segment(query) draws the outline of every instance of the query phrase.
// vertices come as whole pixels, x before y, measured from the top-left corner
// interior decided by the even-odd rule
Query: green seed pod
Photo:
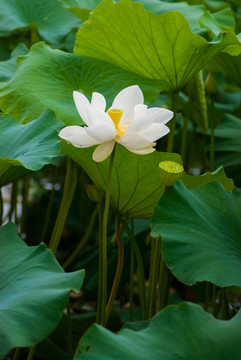
[[[99,203],[103,201],[105,196],[104,191],[100,188],[94,185],[86,184],[85,187],[87,194],[91,201]]]
[[[176,162],[172,161],[163,161],[159,163],[159,171],[162,183],[167,187],[168,187],[175,184],[177,181],[181,179],[184,169],[182,165]]]

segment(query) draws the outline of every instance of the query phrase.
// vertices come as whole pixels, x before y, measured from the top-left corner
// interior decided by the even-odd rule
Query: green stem
[[[140,298],[142,313],[142,320],[146,320],[147,318],[147,313],[146,296],[145,275],[144,267],[142,258],[140,250],[136,242],[134,235],[130,229],[129,228],[126,222],[118,212],[115,213],[118,217],[131,242],[132,242],[137,262],[138,267],[137,272],[138,270],[138,276],[140,291]]]
[[[208,282],[206,282],[205,287],[205,297],[204,310],[207,311],[208,311],[209,304],[210,290],[210,283]]]
[[[215,284],[213,284],[212,287],[212,315],[215,315],[216,311],[216,298],[217,288]]]
[[[32,360],[36,349],[36,345],[35,345],[31,347],[28,354],[27,360]]]
[[[222,289],[220,289],[219,293],[219,297],[218,301],[219,300],[216,307],[215,308],[215,312],[214,317],[219,317],[219,313],[223,300],[223,293]]]
[[[167,304],[168,303],[169,291],[169,271],[165,264],[163,257],[161,257],[160,266],[159,276],[158,283],[158,294],[157,299],[156,312],[158,312],[164,308]]]
[[[55,187],[59,173],[59,167],[56,167],[55,172],[53,177],[53,181],[52,183],[53,187],[51,190],[47,209],[43,226],[43,228],[40,241],[44,243],[45,239],[48,227],[49,221],[50,218],[53,205],[54,198],[55,192]]]
[[[148,288],[147,295],[147,303],[148,309],[150,306],[151,288],[152,281],[154,269],[154,261],[152,261],[154,256],[155,240],[154,238],[151,238],[150,243],[151,241],[150,263],[149,274]]]
[[[133,241],[130,241],[130,274],[129,289],[129,293],[130,311],[130,321],[133,321],[133,303],[134,285],[134,273],[135,265],[134,250]],[[134,221],[135,220],[131,219],[131,225],[132,229],[131,230],[134,237]]]
[[[10,208],[8,213],[7,216],[9,221],[12,221],[12,217],[14,212],[16,213],[17,201],[17,193],[18,189],[17,186],[17,182],[15,182],[12,184],[11,199]],[[5,218],[3,221],[5,222]]]
[[[98,211],[98,205],[97,205],[92,213],[89,223],[88,227],[84,235],[79,243],[75,249],[69,257],[64,263],[62,267],[65,269],[69,267],[69,266],[76,257],[78,254],[82,249],[88,240],[93,228],[96,218]]]
[[[170,122],[170,132],[168,137],[167,146],[167,152],[172,152],[173,148],[174,135],[175,131],[176,118],[177,114],[178,104],[178,93],[173,93],[172,96],[172,110],[174,114],[172,119]]]
[[[228,302],[227,289],[225,288],[221,289],[223,290],[223,295],[224,305],[223,318],[224,320],[228,320],[229,318],[229,306]]]
[[[185,164],[186,151],[187,139],[188,121],[190,117],[190,110],[191,108],[190,103],[190,99],[187,104],[187,111],[185,113],[183,126],[182,131],[181,148],[181,150],[180,151],[183,162]]]
[[[150,270],[149,283],[149,304],[148,302],[149,309],[148,318],[150,319],[153,317],[154,313],[155,299],[156,301],[157,285],[158,271],[160,260],[161,251],[160,253],[161,242],[160,239],[152,239],[153,249],[151,256],[150,262],[151,262]]]
[[[23,182],[22,197],[23,198],[22,205],[22,211],[20,223],[20,234],[22,234],[24,233],[24,229],[25,225],[26,215],[28,199],[28,195],[30,183],[30,175],[26,175]]]
[[[214,162],[215,144],[215,134],[214,117],[214,100],[215,99],[211,98],[210,119],[210,155],[210,170],[213,171],[214,169]]]
[[[21,349],[21,347],[20,349],[19,347],[15,349],[14,354],[12,360],[18,360],[19,358],[20,353]]]
[[[103,203],[99,203],[98,206],[99,227],[99,260],[98,279],[98,292],[97,305],[96,322],[99,324],[101,324],[101,308],[102,294],[102,290],[103,290],[101,285],[102,283],[103,264],[102,259],[102,252],[103,254],[102,245],[102,236],[103,218],[103,214],[104,208]]]
[[[110,200],[111,186],[112,170],[113,170],[115,151],[115,147],[114,147],[110,160],[107,180],[106,191],[105,203],[103,216],[102,239],[101,253],[102,259],[102,265],[101,284],[102,288],[101,309],[101,325],[105,327],[106,325],[106,313],[107,291],[107,234],[108,220]]]
[[[69,360],[71,360],[73,357],[73,351],[74,353],[73,346],[73,335],[72,322],[71,315],[70,300],[68,301],[67,310],[67,320],[68,338],[68,344],[69,356]]]
[[[2,193],[2,189],[0,186],[0,226],[2,225],[3,221],[3,200]]]
[[[116,272],[114,280],[109,298],[106,309],[106,322],[107,322],[115,299],[118,288],[119,282],[120,280],[123,267],[124,254],[124,250],[121,237],[120,226],[120,222],[118,218],[116,218],[116,237],[118,249],[118,260]]]
[[[74,195],[77,181],[77,169],[76,167],[68,157],[67,162],[67,167],[65,181],[63,194],[59,210],[57,217],[52,234],[49,244],[49,249],[55,254],[57,250],[59,243],[63,230],[70,206]]]

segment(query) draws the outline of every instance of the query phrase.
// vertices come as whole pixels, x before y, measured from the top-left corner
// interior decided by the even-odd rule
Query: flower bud
[[[184,169],[182,165],[176,162],[172,161],[163,161],[159,163],[159,171],[162,183],[167,187],[168,187],[174,184],[179,180],[181,179]]]
[[[208,75],[205,81],[205,88],[206,92],[210,95],[215,95],[217,93],[218,89],[218,85],[217,81],[215,77],[212,73],[208,73]]]
[[[87,194],[91,201],[99,203],[103,201],[105,196],[104,192],[101,188],[94,185],[88,184],[86,184],[85,187]]]

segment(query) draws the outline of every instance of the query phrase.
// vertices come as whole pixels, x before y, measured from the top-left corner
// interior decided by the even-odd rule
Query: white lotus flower
[[[98,145],[93,154],[93,159],[98,162],[105,160],[111,153],[116,142],[122,145],[130,151],[137,154],[147,154],[154,151],[155,141],[167,134],[170,129],[165,125],[173,116],[173,112],[163,108],[148,108],[143,103],[144,98],[141,89],[136,85],[123,89],[115,98],[111,107],[105,113],[106,105],[106,100],[102,94],[95,92],[92,95],[91,104],[88,100],[82,93],[75,91],[73,93],[75,104],[79,114],[87,126],[83,127],[79,126],[69,126],[62,129],[59,134],[60,137],[70,142],[73,146],[83,148]]]

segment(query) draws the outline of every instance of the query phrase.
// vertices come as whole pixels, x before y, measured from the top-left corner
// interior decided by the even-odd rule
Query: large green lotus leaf
[[[177,11],[181,13],[187,20],[189,23],[191,30],[195,32],[199,30],[200,28],[198,24],[198,20],[203,14],[206,8],[202,5],[197,5],[191,6],[186,2],[168,2],[157,0],[145,0],[137,1],[139,0],[134,0],[134,2],[141,2],[146,10],[147,10],[157,15],[159,15],[169,11]]]
[[[157,15],[161,14],[168,11],[178,11],[188,20],[190,27],[193,32],[201,34],[203,32],[200,26],[201,20],[205,12],[205,8],[206,4],[200,1],[200,4],[190,5],[185,2],[168,2],[156,0],[134,0],[134,2],[141,2],[146,10],[150,11]],[[234,28],[235,26],[235,22],[233,14],[231,8],[228,8],[221,10],[216,12],[212,15],[219,25]],[[208,26],[205,30],[209,30]],[[223,32],[221,28],[219,32]]]
[[[75,27],[78,28],[81,24],[80,20],[63,8],[58,0],[1,0],[0,13],[0,33],[5,36],[8,35],[15,30],[29,28],[36,30],[43,39],[52,43],[60,41],[67,35],[70,30]]]
[[[87,332],[82,339],[75,356],[73,360],[98,360],[102,359],[109,360],[134,360],[132,359],[145,360],[149,359],[158,360],[162,359],[169,360],[179,360],[183,359],[202,360],[234,360],[240,358],[240,333],[241,329],[240,320],[240,311],[235,317],[228,321],[217,320],[211,315],[205,312],[200,306],[189,303],[183,303],[177,306],[169,306],[154,317],[147,328],[139,331],[135,331],[128,329],[124,329],[117,335],[109,331],[98,325],[93,325]]]
[[[236,182],[240,183],[241,179],[240,167],[241,161],[241,144],[240,140],[241,124],[241,119],[226,113],[222,121],[219,125],[215,130],[215,162],[216,166],[220,166],[222,164],[225,168],[228,174],[234,178]]]
[[[133,2],[141,2],[145,9],[157,15],[173,10],[178,11],[184,15],[188,21],[192,30],[192,31],[199,30],[198,20],[203,14],[205,10],[205,7],[201,5],[191,6],[185,2],[181,2],[169,3],[164,1],[156,0],[133,0]],[[92,10],[94,10],[101,2],[101,0],[61,0],[62,4],[70,11],[84,21],[88,18]]]
[[[28,49],[25,44],[22,43],[18,45],[11,54],[11,58],[5,61],[0,62],[0,80],[1,82],[5,81],[9,81],[13,76],[17,69],[17,65],[16,60],[18,56],[27,54],[28,53]]]
[[[52,332],[60,320],[64,309],[67,305],[69,292],[72,291],[79,292],[83,282],[84,275],[84,271],[82,270],[71,273],[65,273],[58,263],[54,256],[47,248],[44,244],[32,247],[27,246],[16,234],[16,225],[9,223],[0,229],[0,244],[1,252],[0,275],[1,282],[0,297],[0,358],[4,357],[9,350],[14,347],[25,347],[34,345],[43,339],[51,332]]]
[[[129,0],[123,0],[115,4],[110,0],[103,0],[86,22],[82,25],[77,34],[76,42],[74,51],[79,54],[88,56],[109,62],[146,78],[161,80],[160,91],[176,91],[181,89],[186,83],[193,76],[209,62],[212,58],[229,45],[237,46],[241,48],[240,43],[236,36],[230,31],[221,32],[211,43],[200,36],[191,32],[188,22],[183,15],[175,11],[162,14],[158,16],[149,12],[144,9],[142,4],[138,3],[133,3]]]
[[[53,110],[56,114],[57,118],[67,125],[78,124],[83,124],[75,107],[72,94],[74,90],[83,92],[87,97],[91,97],[92,92],[96,91],[101,93],[106,97],[108,106],[111,105],[115,95],[121,90],[126,87],[137,83],[142,89],[146,99],[150,102],[154,102],[159,92],[160,82],[143,79],[139,76],[116,67],[104,62],[52,49],[46,45],[43,41],[33,46],[29,54],[18,59],[19,67],[12,80],[2,86],[0,90],[0,108],[5,112],[21,122],[27,122],[38,116],[47,108]]]
[[[170,160],[182,163],[180,155],[176,154],[154,152],[150,154],[141,156],[131,153],[122,146],[117,143],[111,187],[111,199],[114,206],[125,216],[137,218],[150,218],[155,205],[164,191],[164,186],[161,182],[159,174],[158,165],[160,161]],[[80,165],[96,185],[100,187],[105,191],[110,157],[100,163],[96,162],[91,158],[95,147],[80,149],[74,147],[65,140],[61,140],[61,152],[68,156]]]
[[[201,175],[196,176],[190,175],[184,172],[181,179],[184,184],[188,189],[199,188],[200,188],[212,182],[220,182],[226,190],[226,191],[230,191],[234,188],[234,184],[233,180],[227,177],[225,173],[224,168],[221,166],[213,172],[208,172]]]
[[[140,156],[130,152],[120,145],[117,145],[111,189],[111,194],[112,202],[117,209],[123,214],[130,217],[139,218],[149,218],[152,214],[154,207],[164,191],[164,186],[161,182],[158,168],[159,162],[169,160],[181,163],[183,162],[178,154],[174,154],[155,152],[149,155]],[[100,187],[105,191],[109,162],[109,158],[99,164],[92,159],[93,147],[82,149],[76,148],[63,139],[61,142],[61,152],[67,155],[80,165],[86,172],[95,184]],[[232,180],[227,178],[223,169],[221,168],[212,173],[207,173],[200,176],[193,176],[183,173],[182,180],[188,188],[198,188],[211,182],[220,181],[227,190],[233,189],[234,185]]]
[[[235,285],[241,287],[241,280],[240,276],[241,268],[241,243],[240,239],[241,229],[241,190],[235,189],[231,192],[226,192],[220,183],[215,182],[208,184],[202,188],[189,190],[184,186],[182,182],[179,182],[167,190],[155,208],[152,220],[152,237],[162,237],[162,253],[165,260],[166,264],[177,278],[184,283],[191,285],[199,281],[208,281],[222,287]]]
[[[38,170],[50,162],[51,159],[59,154],[60,144],[58,133],[64,125],[58,121],[51,111],[47,110],[37,119],[28,124],[23,125],[8,116],[0,115],[0,175],[5,174],[3,173],[13,165],[18,165],[33,171]]]

